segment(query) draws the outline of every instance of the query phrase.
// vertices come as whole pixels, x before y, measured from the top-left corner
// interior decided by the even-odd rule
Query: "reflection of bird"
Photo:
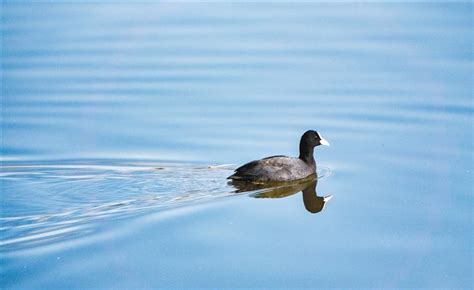
[[[255,198],[281,198],[289,196],[301,191],[302,191],[304,205],[307,210],[312,213],[319,213],[324,207],[325,203],[331,199],[332,195],[321,197],[317,195],[316,189],[318,178],[315,174],[304,179],[296,181],[287,182],[258,183],[235,180],[231,180],[230,184],[237,188],[237,192],[241,192],[258,190],[262,190],[254,195]]]
[[[299,146],[300,154],[298,158],[295,158],[281,155],[268,157],[260,160],[252,161],[236,169],[233,175],[229,176],[228,179],[237,180],[258,181],[262,182],[273,181],[289,181],[302,179],[316,173],[316,163],[313,154],[315,146],[324,145],[329,146],[329,143],[325,139],[321,137],[319,133],[310,129],[302,135]]]
[[[325,203],[329,201],[332,197],[332,195],[328,195],[323,197],[318,196],[316,190],[317,183],[317,179],[316,179],[310,183],[306,188],[302,190],[303,198],[304,205],[307,210],[308,211],[312,213],[317,213],[323,210]]]

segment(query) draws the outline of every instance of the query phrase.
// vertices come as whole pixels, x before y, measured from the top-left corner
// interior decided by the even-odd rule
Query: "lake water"
[[[2,289],[209,287],[358,288],[471,288],[473,284],[473,3],[270,3],[123,3],[93,2],[85,3],[2,3],[1,211],[0,216],[0,285]],[[241,192],[225,179],[241,163],[275,154],[297,155],[299,137],[308,129],[318,130],[332,145],[316,149],[319,181],[308,190]],[[323,196],[333,196],[321,208]]]

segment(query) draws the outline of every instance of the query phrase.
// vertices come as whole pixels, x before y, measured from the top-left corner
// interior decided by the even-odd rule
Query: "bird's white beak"
[[[330,143],[326,140],[323,138],[322,139],[321,137],[320,142],[321,145],[330,146]]]
[[[327,202],[332,199],[333,196],[331,195],[327,195],[329,196],[324,196],[323,199],[324,202]]]

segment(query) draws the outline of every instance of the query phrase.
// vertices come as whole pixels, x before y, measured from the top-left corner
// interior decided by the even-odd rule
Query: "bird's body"
[[[315,173],[316,169],[316,165],[315,162],[309,165],[299,158],[290,157],[281,155],[264,158],[260,160],[252,161],[236,169],[235,172],[229,179],[238,180],[242,180],[262,182],[275,181],[282,181],[282,182],[295,180],[305,178]]]
[[[232,175],[227,178],[238,181],[265,182],[283,182],[296,180],[305,178],[315,173],[316,171],[316,163],[313,154],[315,146],[322,145],[329,145],[329,143],[320,136],[316,131],[311,130],[304,133],[300,141],[300,153],[299,157],[291,157],[280,155],[268,157],[258,160],[252,161],[236,169],[233,175]]]

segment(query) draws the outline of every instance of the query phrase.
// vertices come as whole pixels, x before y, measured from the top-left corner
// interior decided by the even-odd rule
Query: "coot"
[[[233,175],[229,176],[228,179],[245,181],[260,182],[283,181],[289,181],[296,180],[308,177],[308,176],[316,173],[316,164],[313,153],[315,147],[321,145],[329,146],[329,142],[324,139],[317,131],[309,130],[304,133],[301,138],[299,148],[300,153],[298,158],[290,157],[281,155],[273,156],[250,162],[236,169]]]

